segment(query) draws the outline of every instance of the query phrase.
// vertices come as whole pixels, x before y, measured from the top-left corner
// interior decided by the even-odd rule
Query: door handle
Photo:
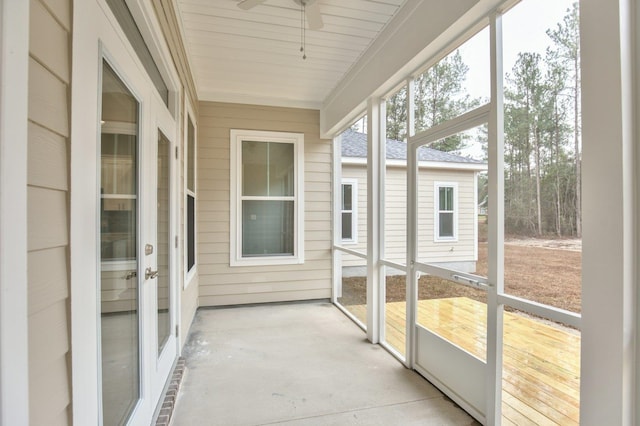
[[[137,275],[137,271],[130,271],[130,272],[126,274],[123,278],[125,279],[123,280],[129,280],[136,277]]]
[[[153,279],[158,277],[159,273],[159,271],[158,270],[154,271],[152,271],[151,267],[147,267],[145,271],[145,280]]]

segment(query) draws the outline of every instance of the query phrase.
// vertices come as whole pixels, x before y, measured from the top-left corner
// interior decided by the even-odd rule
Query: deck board
[[[579,424],[580,348],[580,335],[516,313],[504,312],[503,354],[503,424],[515,424],[562,425]],[[481,359],[486,360],[486,304],[464,297],[423,300],[418,301],[418,323]],[[385,341],[401,353],[405,353],[405,329],[406,302],[392,302],[386,304]],[[362,305],[345,307],[362,321],[366,323],[366,307]]]

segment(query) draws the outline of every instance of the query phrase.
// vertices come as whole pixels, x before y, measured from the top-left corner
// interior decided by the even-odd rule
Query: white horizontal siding
[[[29,412],[31,424],[64,425],[71,424],[70,350],[69,297],[69,193],[69,116],[70,54],[71,0],[30,0],[29,82],[27,186],[28,246],[27,260],[29,331]]]
[[[477,260],[475,247],[476,241],[475,194],[475,173],[471,171],[421,170],[418,185],[418,259],[425,262],[467,262]],[[406,263],[406,222],[407,218],[406,201],[406,172],[404,168],[388,167],[385,178],[385,259],[400,263]],[[434,182],[455,182],[458,186],[458,241],[434,242]],[[365,253],[367,241],[366,228],[367,197],[366,172],[365,166],[351,165],[342,165],[342,178],[354,178],[358,180],[358,244],[345,244],[345,247]],[[360,266],[365,264],[364,260],[351,257],[343,262],[343,266]]]
[[[327,298],[331,295],[331,141],[319,139],[319,112],[311,110],[254,106],[222,103],[202,102],[199,107],[198,156],[198,209],[197,213],[199,292],[200,306],[209,306]],[[230,129],[244,129],[304,133],[305,141],[305,261],[302,265],[282,265],[229,267],[230,235]]]

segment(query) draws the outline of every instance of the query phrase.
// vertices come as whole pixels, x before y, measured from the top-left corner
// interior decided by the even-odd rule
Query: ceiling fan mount
[[[319,30],[324,26],[318,0],[291,0],[305,11],[308,28],[312,30]],[[263,3],[267,2],[267,0],[242,0],[237,4],[240,9],[249,10]]]
[[[301,6],[309,6],[315,2],[317,0],[292,0],[296,3]]]

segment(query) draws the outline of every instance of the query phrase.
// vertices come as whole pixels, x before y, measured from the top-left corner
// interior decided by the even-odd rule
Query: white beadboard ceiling
[[[306,60],[301,59],[300,6],[293,0],[269,0],[249,10],[238,9],[239,0],[177,0],[190,61],[196,83],[199,99],[204,100],[312,108],[319,109],[324,100],[402,6],[406,0],[318,0],[324,24],[321,30],[306,30]]]

